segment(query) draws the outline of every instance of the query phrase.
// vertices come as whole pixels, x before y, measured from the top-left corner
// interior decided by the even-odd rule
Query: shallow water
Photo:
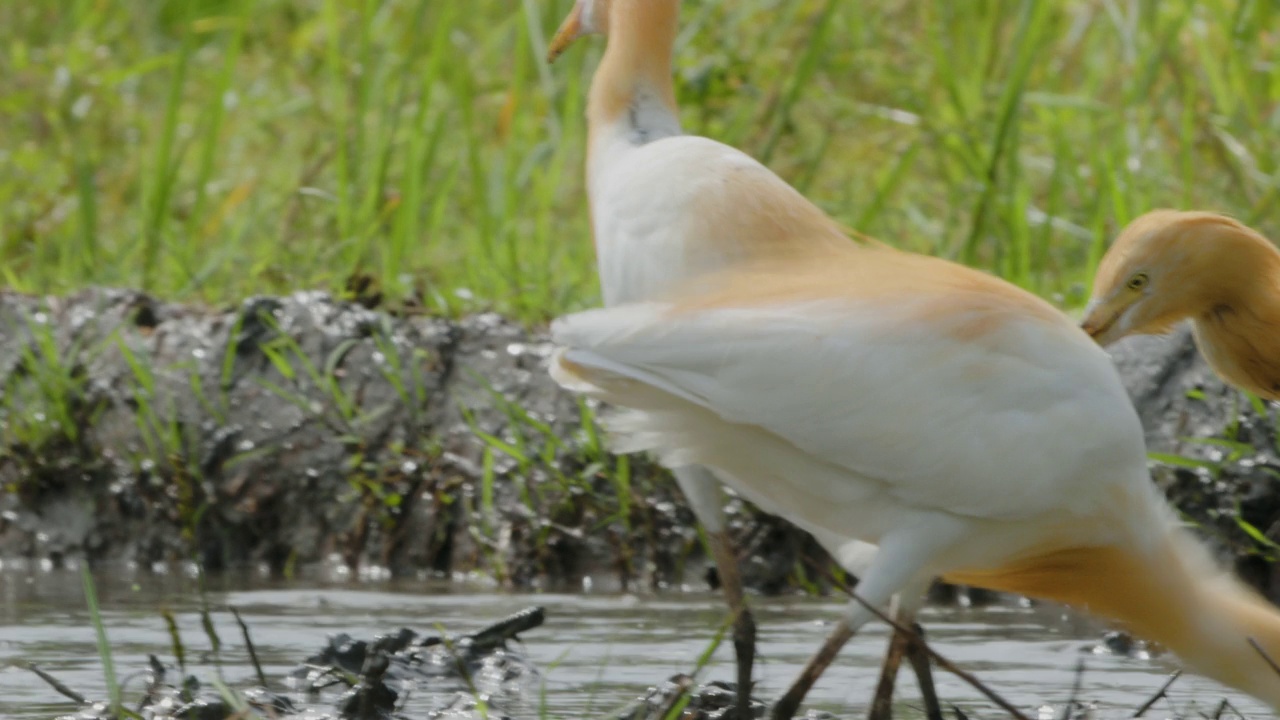
[[[545,702],[546,717],[603,717],[674,673],[690,671],[724,615],[719,596],[706,591],[637,596],[622,593],[510,594],[474,584],[421,581],[303,580],[288,582],[242,577],[211,580],[207,595],[222,642],[221,661],[230,684],[253,682],[247,652],[226,606],[238,607],[248,625],[268,679],[279,678],[322,646],[326,633],[346,632],[364,639],[405,626],[427,633],[439,622],[452,634],[466,633],[535,603],[547,609],[547,624],[526,634],[526,652],[543,673],[529,690],[522,715],[536,718]],[[1054,718],[1071,693],[1077,662],[1086,662],[1079,699],[1097,704],[1096,717],[1126,717],[1161,686],[1173,666],[1163,659],[1133,659],[1093,653],[1101,632],[1098,626],[1055,609],[1007,604],[977,608],[931,607],[921,617],[934,649],[980,678],[1032,717]],[[76,709],[23,667],[32,661],[85,695],[101,699],[105,685],[78,572],[0,569],[0,717],[47,718]],[[199,596],[193,581],[180,575],[114,573],[100,578],[98,592],[119,676],[144,669],[148,652],[171,662],[170,639],[159,607],[172,609],[187,648],[188,670],[204,678],[214,678],[216,662],[198,616]],[[797,673],[843,605],[838,602],[800,598],[755,598],[761,657],[757,669],[763,697],[775,697]],[[888,635],[885,627],[876,625],[859,634],[811,694],[810,703],[845,718],[864,718]],[[1251,718],[1271,716],[1260,704],[1198,677],[1183,676],[1169,692],[1181,716],[1212,715],[1224,697]],[[971,687],[943,671],[936,671],[940,697],[976,718],[1003,716]],[[896,717],[920,717],[915,682],[907,669],[900,677]],[[729,680],[733,675],[732,650],[727,642],[715,655],[706,677]],[[1162,700],[1146,717],[1173,717],[1174,708]],[[429,710],[432,699],[424,697],[409,709]]]

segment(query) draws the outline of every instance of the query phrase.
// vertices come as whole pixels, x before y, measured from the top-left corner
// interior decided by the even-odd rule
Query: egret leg
[[[737,677],[736,717],[740,720],[749,719],[756,636],[755,622],[745,600],[737,556],[726,526],[719,482],[705,467],[689,466],[673,471],[678,483],[706,532],[722,589],[733,618],[733,642],[735,654]]]
[[[918,594],[922,569],[934,554],[959,538],[964,527],[934,515],[931,524],[903,528],[884,539],[870,566],[854,590],[858,597],[851,601],[846,618],[842,619],[796,680],[775,706],[771,715],[772,720],[791,720],[808,692],[856,631],[876,616],[863,603],[876,607],[884,607],[893,595],[903,590]],[[909,601],[914,606],[919,600],[914,598]],[[837,557],[844,555],[835,551]]]
[[[906,654],[910,640],[909,636],[895,629],[892,635],[875,693],[868,715],[868,720],[889,720],[892,716],[892,701],[896,680],[902,659]]]
[[[892,716],[892,701],[898,671],[904,656],[911,665],[919,684],[923,702],[928,720],[943,720],[932,676],[931,660],[923,644],[923,630],[915,620],[917,609],[900,602],[892,615],[899,625],[914,629],[914,636],[894,630],[877,689],[868,716],[868,720],[889,720]],[[909,597],[922,597],[922,590]],[[908,596],[906,590],[899,597]]]
[[[924,645],[924,629],[917,623],[911,622],[915,635],[907,645],[906,656],[913,668],[918,680],[926,713],[927,720],[944,720],[933,679],[931,667],[932,661]]]

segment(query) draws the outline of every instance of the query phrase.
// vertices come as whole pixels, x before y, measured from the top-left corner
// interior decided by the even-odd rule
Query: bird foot
[[[744,605],[738,610],[734,623],[733,641],[737,665],[737,697],[735,717],[739,720],[751,720],[751,692],[753,684],[752,680],[756,641],[756,627],[753,616],[749,609]]]

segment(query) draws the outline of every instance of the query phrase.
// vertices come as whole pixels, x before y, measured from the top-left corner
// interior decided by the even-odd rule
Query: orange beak
[[[581,16],[583,11],[583,2],[578,2],[560,26],[550,43],[548,50],[547,62],[552,63],[577,39],[584,34]]]

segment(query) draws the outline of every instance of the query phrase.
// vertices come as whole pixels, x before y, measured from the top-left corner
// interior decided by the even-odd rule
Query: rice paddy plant
[[[97,648],[102,665],[108,694],[109,708],[112,716],[120,718],[125,710],[122,703],[121,688],[117,681],[111,649],[98,602],[96,588],[91,571],[87,565],[82,565],[82,584],[91,622],[95,630]]]

